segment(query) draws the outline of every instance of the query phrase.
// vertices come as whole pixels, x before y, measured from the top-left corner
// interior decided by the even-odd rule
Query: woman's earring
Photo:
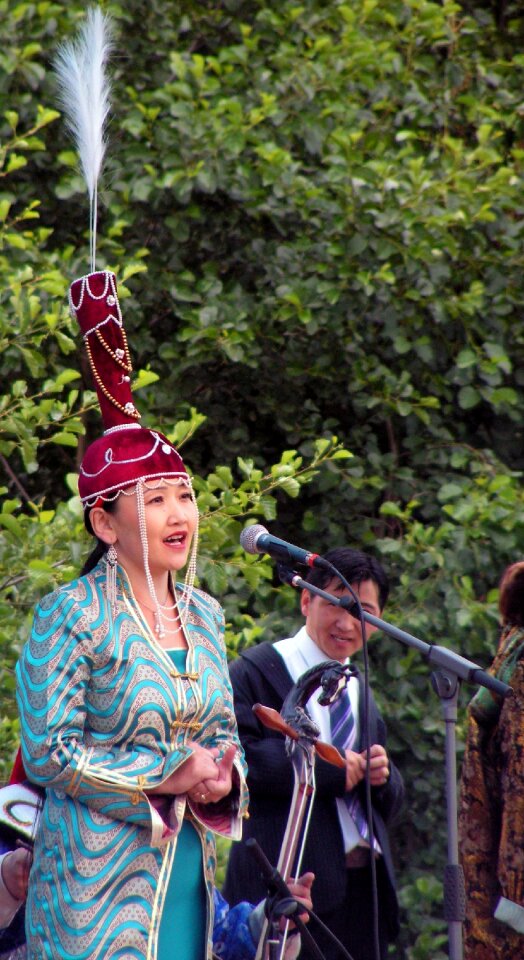
[[[116,580],[118,556],[114,544],[110,544],[106,552],[106,594],[109,605],[113,615],[116,613]]]

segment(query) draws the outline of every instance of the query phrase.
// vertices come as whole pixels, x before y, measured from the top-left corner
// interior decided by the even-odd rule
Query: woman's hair
[[[96,544],[84,563],[80,575],[82,576],[90,572],[97,564],[108,549],[108,544],[96,537]],[[101,504],[102,509],[111,514],[115,513],[118,497],[114,498],[116,499],[105,501]],[[84,513],[84,523],[87,530],[92,536],[95,536],[90,520],[91,508]]]
[[[507,567],[502,576],[499,586],[499,608],[503,624],[524,627],[524,561],[518,561]]]

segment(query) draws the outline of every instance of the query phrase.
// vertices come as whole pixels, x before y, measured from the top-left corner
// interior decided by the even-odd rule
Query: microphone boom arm
[[[458,678],[467,682],[483,686],[502,697],[506,696],[513,691],[511,687],[485,671],[477,664],[465,658],[446,647],[425,642],[388,622],[369,613],[360,607],[359,603],[347,596],[337,597],[302,579],[295,571],[279,565],[279,574],[282,580],[299,589],[304,589],[348,610],[351,615],[357,618],[362,616],[364,620],[404,644],[418,650],[428,661],[434,667],[454,673]]]

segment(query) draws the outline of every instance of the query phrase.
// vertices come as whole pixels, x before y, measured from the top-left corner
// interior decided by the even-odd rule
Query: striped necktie
[[[345,749],[352,749],[355,742],[356,734],[355,722],[347,687],[342,692],[334,703],[329,706],[331,735],[331,741],[344,755]],[[369,844],[369,832],[366,815],[356,791],[354,790],[345,794],[343,799],[361,837]]]
[[[348,692],[345,686],[337,699],[329,706],[330,716],[331,741],[343,754],[346,749],[352,749],[356,734],[355,723]]]

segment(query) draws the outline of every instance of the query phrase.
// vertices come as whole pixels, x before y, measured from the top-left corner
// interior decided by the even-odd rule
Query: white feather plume
[[[111,20],[95,6],[89,10],[77,39],[62,44],[58,50],[54,65],[58,83],[59,101],[65,116],[66,123],[75,141],[90,201],[90,247],[91,271],[95,271],[97,215],[97,187],[106,147],[105,127],[110,107],[110,86],[104,69],[111,50]]]

